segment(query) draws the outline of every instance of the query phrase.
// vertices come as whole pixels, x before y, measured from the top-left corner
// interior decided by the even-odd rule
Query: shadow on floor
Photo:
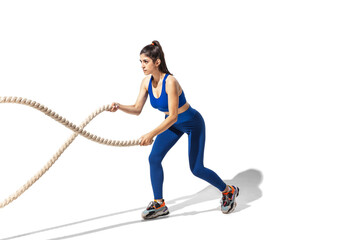
[[[50,240],[55,240],[66,239],[98,232],[133,224],[141,223],[145,223],[149,221],[157,221],[175,217],[196,215],[208,212],[216,211],[220,211],[220,206],[216,207],[217,208],[201,211],[195,211],[179,213],[175,213],[182,209],[189,206],[221,198],[221,193],[214,187],[210,185],[204,189],[197,193],[168,201],[167,202],[168,207],[171,214],[167,216],[152,220],[136,220],[91,230],[82,232],[75,234],[53,238]],[[228,184],[238,186],[240,190],[240,193],[236,201],[237,203],[237,207],[233,214],[250,207],[249,203],[258,199],[263,195],[259,187],[263,179],[262,173],[259,171],[254,169],[250,169],[243,172],[238,173],[233,179],[224,181]],[[54,230],[101,219],[102,219],[135,211],[141,211],[145,209],[145,207],[138,208],[105,215],[57,226],[6,238],[0,240],[9,240]],[[183,202],[176,203],[180,201]]]

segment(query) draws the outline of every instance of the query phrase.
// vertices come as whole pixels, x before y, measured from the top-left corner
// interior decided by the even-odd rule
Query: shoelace
[[[155,201],[151,201],[148,205],[147,209],[150,210],[151,209],[155,209],[155,203],[156,205]]]
[[[227,206],[230,202],[231,198],[232,200],[233,194],[233,190],[231,187],[231,189],[228,193],[224,194],[223,195],[221,203],[223,206]]]
[[[155,201],[151,201],[148,206],[147,208],[148,210],[152,209],[156,209],[160,207],[162,205],[160,203]]]

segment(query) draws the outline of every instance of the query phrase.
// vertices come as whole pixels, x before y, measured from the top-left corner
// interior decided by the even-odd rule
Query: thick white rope
[[[127,141],[113,140],[101,138],[82,129],[92,120],[98,115],[104,111],[107,111],[111,109],[111,105],[106,105],[100,108],[94,112],[79,126],[77,126],[48,108],[34,101],[19,97],[0,97],[0,103],[13,103],[20,104],[32,107],[42,112],[65,126],[70,129],[74,132],[73,134],[60,148],[46,164],[42,169],[17,191],[2,202],[0,204],[0,208],[4,207],[16,199],[22,194],[38,180],[57,160],[66,149],[74,140],[79,134],[91,140],[102,144],[121,147],[126,146],[131,146],[140,145],[140,140],[133,140]]]

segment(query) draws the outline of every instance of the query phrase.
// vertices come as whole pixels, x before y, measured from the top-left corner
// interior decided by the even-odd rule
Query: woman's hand
[[[151,133],[150,133],[143,135],[140,139],[140,146],[144,146],[151,145],[153,143],[153,139],[155,136]]]
[[[109,111],[112,112],[116,112],[119,108],[119,103],[113,102]]]

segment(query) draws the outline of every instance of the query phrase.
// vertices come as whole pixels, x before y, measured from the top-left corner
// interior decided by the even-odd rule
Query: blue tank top
[[[152,87],[152,83],[153,77],[152,75],[149,82],[148,91],[150,98],[150,102],[153,108],[157,109],[163,112],[169,112],[168,105],[168,95],[166,92],[166,80],[169,74],[166,74],[163,81],[162,86],[161,94],[159,98],[155,98],[153,94]],[[182,107],[186,102],[184,91],[183,90],[181,94],[179,97],[179,103],[178,108]]]

